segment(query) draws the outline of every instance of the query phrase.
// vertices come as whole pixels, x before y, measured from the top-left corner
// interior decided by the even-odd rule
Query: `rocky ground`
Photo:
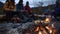
[[[6,23],[0,23],[0,34],[26,34],[24,33],[30,30],[33,30],[35,25],[36,25],[34,19],[32,22],[20,23],[10,23],[4,22]],[[53,17],[52,22],[49,23],[49,25],[53,24],[53,23],[55,24],[51,26],[54,26],[55,30],[56,28],[59,33],[60,31],[59,32],[60,28],[59,30],[60,26],[60,21],[56,21]],[[33,31],[32,34],[35,34]],[[41,25],[40,23],[39,25]],[[43,25],[42,24],[42,26],[43,26]]]

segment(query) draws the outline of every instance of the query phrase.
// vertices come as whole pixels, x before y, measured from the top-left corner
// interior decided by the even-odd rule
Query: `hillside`
[[[3,5],[4,5],[1,1],[0,3],[0,14],[3,14]]]

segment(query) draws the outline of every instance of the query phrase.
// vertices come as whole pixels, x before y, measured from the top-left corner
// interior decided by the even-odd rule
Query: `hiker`
[[[10,14],[9,7],[8,8],[9,4],[8,6],[9,2],[8,0],[5,2],[7,3],[5,3],[3,8],[5,13],[6,13],[6,16],[7,18]]]
[[[60,17],[60,3],[58,2],[56,2],[56,6],[54,8],[54,12],[52,13],[57,20],[58,20],[60,19],[56,17]]]
[[[18,17],[23,18],[22,15],[23,10],[24,12],[23,1],[24,0],[20,0],[18,4],[16,6],[17,12],[16,12],[18,16]]]
[[[25,7],[24,7],[26,12],[28,12],[26,14],[28,18],[34,18],[34,16],[31,9],[29,5],[29,2],[27,0]]]
[[[27,0],[25,7],[24,7],[26,11],[30,14],[32,13],[31,9],[29,5],[29,2]]]
[[[6,13],[6,17],[9,21],[10,19],[10,17],[11,19],[13,15],[16,10],[16,8],[14,0],[9,0],[11,1],[7,0],[6,3],[5,3],[3,8],[5,13]]]
[[[23,0],[20,0],[18,4],[16,6],[17,11],[20,12],[22,10],[24,10],[23,4]]]

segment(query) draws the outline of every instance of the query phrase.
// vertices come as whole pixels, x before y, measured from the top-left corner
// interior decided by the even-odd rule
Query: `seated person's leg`
[[[11,19],[15,14],[16,16],[16,12],[12,11],[11,11],[10,15],[11,13]]]
[[[8,13],[6,11],[6,16],[8,19]]]
[[[6,18],[7,22],[9,22],[10,16],[10,12],[8,12],[10,11],[6,12],[6,17],[7,19]]]
[[[17,15],[19,18],[22,18],[22,13],[20,12],[18,12]]]
[[[26,15],[27,12],[25,11],[24,10],[23,15]]]
[[[9,15],[8,13],[9,17],[9,20],[11,20],[11,18],[15,15],[13,11],[9,11]]]
[[[10,12],[6,12],[6,17],[9,18],[10,14]]]

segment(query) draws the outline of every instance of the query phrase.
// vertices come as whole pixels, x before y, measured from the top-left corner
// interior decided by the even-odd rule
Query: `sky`
[[[27,1],[29,1],[30,5],[30,7],[34,7],[36,3],[41,2],[43,2],[43,6],[48,6],[50,4],[55,4],[56,0],[26,0],[22,0],[25,1],[23,3],[25,6],[26,2]],[[1,2],[5,3],[6,0],[0,0]],[[16,4],[20,1],[19,0],[15,0]]]

